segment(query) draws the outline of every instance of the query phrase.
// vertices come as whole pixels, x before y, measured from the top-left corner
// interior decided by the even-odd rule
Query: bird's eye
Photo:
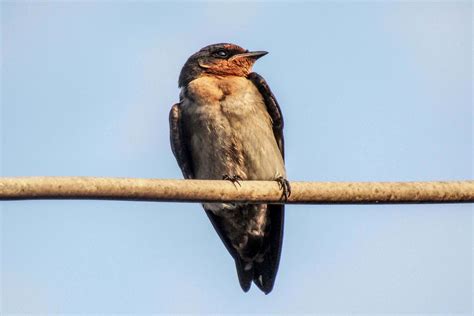
[[[219,57],[227,57],[228,55],[228,53],[227,52],[223,50],[220,50],[216,52],[215,55]]]

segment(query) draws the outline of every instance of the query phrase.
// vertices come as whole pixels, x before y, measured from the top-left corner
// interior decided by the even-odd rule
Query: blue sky
[[[177,75],[188,56],[209,43],[233,42],[251,50],[270,51],[253,69],[265,77],[277,97],[285,117],[286,161],[289,180],[324,181],[404,181],[473,179],[472,28],[472,5],[471,1],[413,2],[230,2],[38,2],[2,1],[1,5],[1,172],[3,176],[99,176],[165,178],[182,177],[169,147],[168,110],[178,100]],[[1,203],[1,310],[5,315],[26,313],[141,314],[166,313],[310,314],[359,313],[363,314],[398,313],[472,314],[473,310],[473,206],[469,205],[288,206],[283,256],[274,291],[266,297],[254,288],[245,295],[239,287],[233,262],[198,204],[95,201],[12,201]]]

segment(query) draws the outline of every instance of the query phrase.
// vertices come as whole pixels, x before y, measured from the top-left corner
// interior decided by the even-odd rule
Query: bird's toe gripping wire
[[[231,176],[226,174],[222,178],[223,180],[227,180],[231,181],[234,185],[236,187],[237,187],[236,184],[238,184],[241,188],[241,185],[239,181],[241,181],[243,180],[240,176],[236,175]]]
[[[280,176],[274,180],[277,181],[279,186],[279,189],[282,190],[282,194],[281,198],[286,202],[291,195],[291,187],[289,181],[285,178],[281,176]]]

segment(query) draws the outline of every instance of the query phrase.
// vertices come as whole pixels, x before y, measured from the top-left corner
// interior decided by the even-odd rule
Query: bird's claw
[[[279,189],[282,190],[282,196],[280,197],[284,198],[285,203],[291,195],[291,187],[289,181],[281,176],[277,178],[274,180],[277,181],[279,186]]]
[[[240,176],[236,175],[232,176],[228,175],[224,175],[222,179],[224,180],[228,180],[232,182],[236,188],[236,182],[241,188],[241,185],[239,181],[241,181],[243,180]]]

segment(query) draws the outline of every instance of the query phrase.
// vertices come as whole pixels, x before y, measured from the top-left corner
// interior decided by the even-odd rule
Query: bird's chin
[[[203,74],[209,76],[221,77],[234,76],[245,77],[251,72],[247,70],[249,69],[248,68],[238,67],[233,67],[235,68],[223,69],[215,68],[211,68],[203,69]]]

